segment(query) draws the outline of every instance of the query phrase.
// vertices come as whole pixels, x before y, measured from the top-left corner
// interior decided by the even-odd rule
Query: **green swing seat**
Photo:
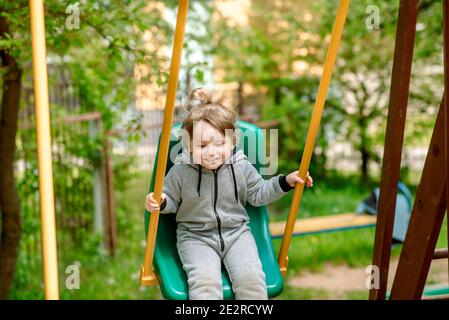
[[[178,255],[176,244],[176,227],[175,214],[161,214],[159,218],[159,222],[155,248],[154,266],[158,279],[162,294],[166,299],[183,300],[188,299],[188,289],[187,278]],[[272,244],[271,237],[269,230],[269,218],[267,206],[255,207],[248,205],[246,207],[250,220],[249,225],[257,243],[258,251],[266,277],[267,288],[269,297],[273,298],[277,296],[282,292],[283,286],[283,281]],[[238,149],[243,149],[246,155],[250,154],[257,155],[256,169],[260,171],[264,159],[260,159],[265,153],[265,140],[262,131],[256,126],[246,122],[239,121],[238,126],[242,133],[251,133],[250,137],[256,137],[256,141],[243,138],[239,140]],[[234,299],[234,295],[229,277],[223,265],[222,271],[224,299]],[[170,136],[169,155],[171,154],[172,148],[180,142],[174,132],[181,127],[180,123],[174,125]],[[150,193],[154,190],[155,173],[157,165],[158,151],[151,178]],[[145,232],[147,236],[150,213],[145,210]],[[173,165],[173,164],[168,156],[166,174]]]

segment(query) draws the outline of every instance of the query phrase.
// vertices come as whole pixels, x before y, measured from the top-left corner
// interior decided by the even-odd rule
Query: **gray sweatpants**
[[[237,300],[264,300],[268,299],[265,277],[259,257],[256,244],[250,229],[239,235],[224,254],[216,250],[209,244],[199,239],[188,237],[184,237],[177,242],[178,252],[185,271],[187,275],[189,288],[189,299],[194,300],[223,300],[223,295],[221,269],[222,260],[231,280],[234,293]]]

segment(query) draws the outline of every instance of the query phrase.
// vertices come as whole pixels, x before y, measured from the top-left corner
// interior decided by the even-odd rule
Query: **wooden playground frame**
[[[429,149],[415,199],[408,229],[401,253],[391,292],[390,299],[421,299],[432,259],[435,255],[435,247],[440,231],[449,198],[449,191],[446,187],[446,182],[448,178],[449,122],[449,74],[448,70],[449,58],[449,11],[448,0],[443,0],[444,28],[444,94],[436,121]],[[380,272],[380,288],[372,288],[369,296],[371,300],[386,300],[388,274],[391,252],[392,237],[397,191],[397,185],[399,180],[402,149],[410,80],[419,0],[401,0],[399,10],[391,84],[381,181],[373,259],[373,265],[378,267]],[[447,258],[447,249],[439,252]]]

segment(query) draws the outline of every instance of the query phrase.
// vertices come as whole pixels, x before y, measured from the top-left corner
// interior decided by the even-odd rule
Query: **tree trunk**
[[[370,155],[369,153],[363,145],[360,151],[361,153],[362,164],[361,162],[362,183],[363,182],[367,182],[368,180],[369,175],[368,168],[368,164],[370,159]]]
[[[315,158],[317,161],[318,167],[316,169],[320,171],[314,173],[315,175],[320,177],[321,179],[325,179],[327,176],[326,166],[327,162],[327,156],[326,151],[329,147],[326,145],[321,145],[321,152],[319,153],[315,153]],[[312,171],[310,174],[313,175]]]
[[[5,48],[0,51],[1,64],[5,71],[3,75],[3,88],[0,115],[0,213],[1,220],[0,239],[0,299],[7,299],[11,290],[18,254],[21,230],[20,203],[16,187],[14,175],[15,146],[21,89],[21,76],[22,72],[13,57],[8,53]],[[5,32],[7,32],[7,25],[5,19],[0,16],[0,39],[2,39]]]
[[[244,100],[244,95],[243,91],[244,83],[243,81],[239,81],[238,84],[238,88],[237,92],[238,96],[237,101],[237,106],[238,114],[241,115],[243,114]]]
[[[360,149],[359,149],[361,156],[361,179],[363,183],[367,182],[369,177],[369,168],[368,168],[370,157],[370,153],[368,149],[367,140],[367,132],[366,118],[362,117],[359,119],[360,133],[360,138],[361,140],[360,145]]]
[[[282,101],[282,97],[281,88],[279,85],[276,85],[274,89],[274,102],[276,105],[280,105]]]

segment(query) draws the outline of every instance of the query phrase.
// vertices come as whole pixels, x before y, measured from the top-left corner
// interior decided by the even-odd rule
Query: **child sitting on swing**
[[[173,166],[165,177],[161,207],[151,193],[146,197],[145,206],[148,211],[153,212],[160,209],[160,213],[176,213],[177,229],[177,247],[180,259],[187,275],[189,290],[189,299],[208,299],[219,300],[223,299],[221,264],[223,263],[228,272],[236,299],[241,300],[255,299],[260,300],[268,300],[265,276],[258,254],[255,240],[248,226],[249,218],[245,209],[246,202],[254,206],[262,206],[281,198],[298,183],[311,187],[314,181],[308,174],[305,182],[299,177],[298,170],[286,176],[279,175],[267,180],[263,179],[241,150],[236,151],[236,114],[233,108],[224,103],[223,98],[214,100],[209,92],[200,87],[192,91],[187,107],[188,115],[183,122],[182,128],[188,136],[183,152],[177,156]]]

